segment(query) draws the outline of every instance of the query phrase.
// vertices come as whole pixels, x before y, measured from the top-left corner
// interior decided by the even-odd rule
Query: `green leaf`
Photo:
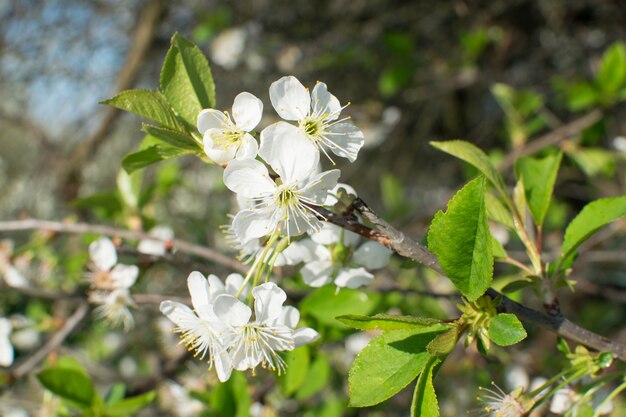
[[[435,337],[427,346],[427,351],[433,356],[444,356],[448,354],[452,351],[456,344],[458,339],[459,334],[459,330],[457,325],[450,330],[440,334]]]
[[[113,106],[119,109],[134,113],[145,118],[152,120],[166,127],[176,130],[184,130],[183,125],[178,121],[174,112],[163,95],[159,92],[150,90],[126,90],[107,100],[103,100],[101,103]]]
[[[426,350],[426,346],[435,336],[437,332],[420,333],[420,330],[397,330],[384,333],[371,340],[369,344],[362,350],[356,358],[349,372],[350,407],[365,407],[377,404],[391,397],[408,385],[424,369],[430,356]]]
[[[506,294],[518,291],[528,287],[532,285],[534,281],[530,280],[526,279],[527,280],[516,280],[509,283],[504,286],[501,290],[501,292]]]
[[[153,145],[135,152],[126,155],[122,161],[122,165],[125,171],[130,174],[132,172],[160,161],[178,157],[192,153],[190,151],[163,144],[158,145]]]
[[[616,162],[615,153],[602,148],[590,147],[586,147],[584,148],[577,148],[567,151],[567,155],[578,165],[587,176],[591,177],[602,174],[607,177],[610,177],[614,175]]]
[[[432,381],[433,377],[433,369],[442,361],[436,357],[430,357],[424,369],[421,373],[417,381],[411,406],[410,417],[439,417],[439,408],[437,398]]]
[[[394,218],[404,215],[407,211],[407,205],[405,195],[405,189],[401,182],[391,173],[385,173],[381,179],[380,185],[382,201],[388,213],[389,217]]]
[[[287,365],[287,371],[277,379],[284,392],[288,397],[301,387],[305,381],[309,370],[310,358],[310,354],[308,346],[305,345],[291,351],[285,352],[284,359]]]
[[[208,61],[198,47],[175,32],[171,40],[171,46],[167,54],[161,71],[160,88],[170,104],[179,115],[192,126],[196,126],[198,113],[204,108],[215,108],[215,87]]]
[[[113,404],[122,400],[126,393],[126,385],[123,383],[115,383],[109,390],[106,396],[106,404]]]
[[[300,400],[308,398],[320,391],[326,386],[330,377],[331,371],[330,365],[325,355],[320,352],[314,360],[311,365],[304,381],[296,393],[295,398]]]
[[[438,326],[444,329],[445,325],[441,324],[441,320],[430,318],[426,318],[410,316],[400,316],[384,314],[378,314],[373,316],[355,315],[346,315],[335,318],[347,326],[357,329],[364,330],[390,330],[411,329]]]
[[[124,417],[133,415],[153,402],[156,396],[156,391],[149,391],[149,392],[133,397],[121,400],[114,403],[106,405],[103,411],[106,417]]]
[[[512,216],[510,210],[495,196],[488,192],[485,195],[485,201],[487,213],[488,217],[494,221],[499,223],[513,230],[515,229]]]
[[[224,417],[248,417],[250,406],[252,402],[248,389],[248,385],[244,374],[234,371],[229,380],[224,383],[221,383],[212,388],[210,394],[210,403],[217,416]]]
[[[481,176],[465,185],[450,201],[446,212],[439,211],[432,221],[428,235],[428,247],[436,255],[443,270],[462,294],[472,301],[481,296],[490,285],[493,273],[492,237],[489,230],[485,206],[485,179]]]
[[[366,314],[370,313],[375,309],[381,298],[379,294],[373,293],[370,294],[354,289],[343,288],[336,292],[336,286],[327,285],[312,292],[300,303],[300,311],[304,314],[311,316],[323,324],[332,327],[345,329],[345,326],[335,319],[336,317],[351,314]]]
[[[507,346],[515,344],[526,338],[527,334],[522,324],[514,314],[502,313],[493,317],[490,322],[488,331],[489,337],[493,342],[500,346]]]
[[[576,249],[581,244],[591,235],[599,229],[608,224],[626,215],[626,196],[607,198],[596,200],[586,205],[567,227],[565,234],[562,252],[562,259],[568,258]]]
[[[540,158],[523,157],[518,159],[516,163],[516,176],[523,181],[526,199],[529,209],[534,220],[538,227],[542,225],[546,214],[550,205],[554,186],[559,168],[562,158],[562,152],[557,154]]]
[[[124,170],[119,170],[116,180],[118,189],[123,201],[126,206],[134,209],[138,209],[139,196],[141,188],[143,177],[141,172],[134,172],[133,174],[129,174]]]
[[[600,69],[597,75],[596,80],[597,85],[606,93],[616,93],[623,85],[626,80],[626,46],[620,42],[619,43],[615,43],[608,48],[603,55],[602,61],[600,65]]]
[[[567,98],[567,103],[570,110],[575,111],[583,110],[592,106],[598,102],[599,96],[597,89],[594,86],[587,82],[581,82],[568,85],[562,86]]]
[[[469,163],[481,171],[500,193],[504,199],[509,197],[503,180],[499,173],[492,163],[487,155],[480,149],[474,145],[468,142],[460,140],[451,140],[453,141],[435,142],[429,142],[432,146]]]
[[[494,259],[495,258],[505,258],[507,255],[506,251],[501,243],[496,238],[492,236],[491,239],[491,246]]]
[[[201,149],[198,143],[194,140],[192,136],[186,133],[165,128],[144,124],[142,126],[142,130],[154,138],[164,142],[174,147],[195,151]]]
[[[47,369],[39,373],[37,377],[44,387],[53,393],[61,397],[72,401],[83,406],[90,406],[96,394],[90,378],[80,371],[73,369],[54,368],[52,369]]]

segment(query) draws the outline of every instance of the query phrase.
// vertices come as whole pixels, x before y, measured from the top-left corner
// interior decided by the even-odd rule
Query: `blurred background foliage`
[[[0,219],[31,217],[51,219],[73,218],[148,231],[155,224],[172,226],[177,237],[230,252],[217,228],[226,222],[233,198],[221,181],[221,172],[192,157],[162,163],[130,177],[120,171],[122,157],[139,146],[143,136],[137,117],[97,104],[124,88],[155,88],[171,35],[177,30],[198,45],[209,57],[217,87],[218,109],[229,109],[236,93],[247,90],[269,103],[267,86],[284,74],[296,75],[306,86],[323,80],[342,103],[352,102],[346,111],[365,133],[366,147],[355,164],[340,163],[342,179],[391,222],[414,236],[423,236],[434,212],[443,207],[459,184],[476,173],[428,145],[429,140],[466,139],[488,151],[495,162],[524,147],[530,140],[584,115],[595,108],[605,109],[604,117],[559,144],[566,155],[555,188],[555,200],[547,215],[544,252],[558,249],[564,226],[585,203],[597,198],[625,194],[626,121],[624,105],[616,103],[626,77],[626,59],[613,43],[625,38],[626,4],[618,0],[407,1],[375,0],[292,1],[276,0],[201,1],[117,0],[0,0]],[[329,288],[312,293],[301,305],[303,317],[320,331],[327,343],[288,359],[314,374],[288,375],[273,389],[269,375],[247,376],[255,390],[247,390],[240,375],[221,387],[207,390],[214,382],[202,363],[187,360],[175,373],[162,365],[181,352],[168,352],[155,323],[159,313],[153,305],[136,312],[137,330],[125,335],[94,322],[70,338],[66,353],[78,357],[97,383],[109,390],[113,382],[123,381],[137,394],[153,389],[168,391],[144,415],[193,415],[203,409],[207,415],[243,415],[244,405],[262,400],[281,415],[331,416],[348,415],[395,415],[409,407],[409,392],[371,410],[346,409],[346,373],[359,338],[331,318],[342,313],[339,301],[320,309]],[[563,309],[575,322],[624,341],[626,309],[625,234],[614,228],[595,242],[597,249],[576,262],[576,293],[563,292]],[[443,416],[460,416],[473,407],[475,384],[502,383],[511,370],[532,377],[549,376],[559,369],[559,358],[544,347],[554,344],[554,335],[541,334],[538,343],[523,342],[511,356],[502,349],[486,360],[473,351],[455,352],[457,359],[448,361],[436,383]],[[13,251],[5,251],[33,282],[49,291],[72,291],[84,284],[85,247],[96,236],[66,237],[38,234],[31,239],[19,234]],[[452,288],[414,265],[395,259],[391,267],[377,274],[376,290],[357,313],[383,312],[393,306],[398,312],[443,317],[455,315],[454,303],[424,295],[430,291],[445,292]],[[145,268],[139,286],[141,293],[185,293],[184,280],[191,268],[224,276],[225,269],[191,260],[183,265],[138,258],[131,251],[121,256]],[[56,320],[73,309],[70,300],[42,301],[1,290],[0,316],[21,312],[37,329],[37,340],[17,351],[25,355],[38,345],[42,333],[60,327]],[[26,381],[14,390],[0,394],[0,401],[34,411],[42,398],[29,394],[38,384]],[[174,380],[193,390],[190,411],[168,406],[167,399],[181,392]],[[615,72],[603,75],[602,56],[615,61]],[[294,283],[291,293],[296,301],[305,289]],[[277,118],[267,107],[264,123]],[[358,292],[342,291],[341,297],[359,297]]]

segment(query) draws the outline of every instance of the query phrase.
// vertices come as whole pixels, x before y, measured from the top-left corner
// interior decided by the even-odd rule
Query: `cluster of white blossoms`
[[[325,84],[318,82],[310,93],[294,76],[286,76],[271,84],[269,94],[273,108],[283,120],[270,125],[261,130],[256,127],[262,120],[263,102],[248,92],[237,94],[232,107],[232,114],[212,109],[201,110],[196,126],[202,135],[206,155],[216,163],[224,167],[223,179],[226,187],[236,194],[239,209],[226,229],[227,239],[241,251],[241,259],[252,263],[246,277],[233,273],[223,283],[213,274],[206,279],[198,272],[194,272],[187,278],[193,309],[181,303],[170,301],[161,302],[161,311],[174,323],[183,343],[201,358],[206,357],[211,367],[215,367],[219,380],[226,381],[234,370],[243,371],[261,366],[282,374],[286,365],[280,353],[317,340],[319,334],[311,328],[297,328],[300,315],[295,307],[283,305],[287,298],[286,293],[270,280],[273,266],[304,264],[302,272],[306,283],[317,287],[333,282],[339,287],[356,287],[368,284],[374,276],[363,268],[378,269],[388,262],[390,251],[377,244],[356,246],[359,238],[353,234],[323,223],[324,217],[315,209],[333,204],[340,174],[339,169],[321,170],[321,153],[334,165],[334,155],[354,162],[364,142],[363,133],[346,117],[339,117],[343,108],[337,98],[329,93]],[[307,232],[310,237],[297,240]]]
[[[8,367],[12,365],[14,358],[14,350],[10,340],[10,336],[12,332],[13,328],[10,320],[4,317],[0,317],[0,366],[4,367]]]
[[[94,313],[99,317],[109,321],[114,325],[123,325],[125,330],[131,329],[135,323],[129,308],[135,305],[129,290],[138,277],[139,270],[137,266],[118,263],[117,252],[113,242],[108,238],[102,237],[90,244],[89,251],[91,262],[90,267],[91,271],[88,275],[90,283],[89,301],[98,305]]]

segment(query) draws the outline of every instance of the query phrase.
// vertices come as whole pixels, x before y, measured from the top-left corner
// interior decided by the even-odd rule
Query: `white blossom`
[[[158,239],[142,239],[139,243],[137,249],[139,252],[147,255],[158,256],[163,256],[167,251],[166,242],[174,238],[174,232],[169,226],[156,226],[149,231],[148,234]]]
[[[247,92],[242,92],[235,97],[233,106],[232,119],[229,114],[213,109],[204,109],[198,114],[197,125],[199,132],[203,135],[204,149],[208,157],[219,164],[225,164],[234,159],[241,160],[255,158],[258,152],[258,144],[250,133],[258,124],[262,116],[263,104],[257,97]]]
[[[228,165],[224,172],[224,182],[227,187],[242,197],[253,200],[254,204],[253,208],[241,210],[233,219],[233,230],[241,242],[245,244],[251,239],[262,237],[278,230],[283,235],[292,236],[319,229],[320,222],[309,206],[321,205],[325,201],[328,190],[335,185],[339,176],[339,170],[332,170],[316,174],[314,170],[319,159],[319,154],[307,144],[306,138],[295,136],[291,138],[280,138],[274,141],[271,146],[266,146],[260,154],[280,177],[275,181],[270,177],[267,167],[261,162],[254,160],[235,160]]]
[[[10,336],[12,331],[12,325],[10,321],[6,318],[0,318],[0,366],[6,367],[10,366],[13,362],[14,358],[14,350],[10,340]]]
[[[321,151],[332,161],[327,149],[338,156],[346,158],[352,162],[356,160],[358,153],[364,142],[364,135],[347,117],[339,119],[340,114],[343,108],[336,97],[328,92],[326,84],[317,82],[311,93],[293,76],[285,76],[270,85],[270,99],[275,110],[285,120],[297,122],[299,131],[308,139],[310,144]],[[289,138],[293,135],[287,127],[292,125],[285,122],[279,122],[263,130],[261,134],[261,149],[278,138],[283,137]]]

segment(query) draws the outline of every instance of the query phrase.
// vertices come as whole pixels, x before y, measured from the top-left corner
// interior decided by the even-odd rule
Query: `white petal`
[[[309,113],[311,100],[310,95],[306,88],[293,76],[285,76],[272,83],[269,90],[271,102],[274,108],[281,118],[294,121],[302,119]]]
[[[283,181],[283,183],[290,184],[295,181],[300,181],[310,176],[316,169],[319,159],[319,152],[317,148],[304,134],[301,130],[296,127],[285,122],[278,122],[267,127],[261,133],[261,142],[259,154],[279,175]]]
[[[335,186],[340,175],[340,170],[334,169],[312,176],[305,186],[301,191],[304,197],[307,197],[315,203],[321,205],[326,199],[328,194],[328,190],[333,188]]]
[[[0,338],[0,366],[7,367],[11,366],[13,362],[14,358],[14,351],[13,347],[10,342],[8,337],[3,337],[5,338]]]
[[[7,285],[11,287],[28,287],[30,284],[28,280],[14,267],[10,265],[8,265],[4,273],[4,278]]]
[[[192,271],[188,277],[187,282],[189,291],[194,309],[198,312],[206,308],[206,306],[210,304],[209,295],[209,285],[207,279],[198,271]]]
[[[359,265],[363,266],[368,269],[378,269],[387,265],[392,254],[392,251],[376,242],[372,241],[367,241],[360,246],[355,252],[353,256],[353,261]]]
[[[244,245],[252,239],[260,238],[272,232],[276,227],[276,223],[271,218],[271,212],[267,210],[242,210],[237,214],[233,220],[232,226],[235,233],[238,238]]]
[[[339,243],[341,235],[343,229],[336,225],[329,223],[324,223],[321,229],[317,232],[311,234],[311,239],[315,242],[322,245],[331,245]]]
[[[305,283],[313,287],[320,287],[331,282],[331,275],[333,268],[332,263],[328,260],[317,260],[306,264],[301,270],[301,274]]]
[[[0,339],[3,338],[8,338],[12,331],[12,325],[10,320],[6,318],[0,318]]]
[[[251,309],[249,307],[233,296],[226,294],[222,294],[216,298],[213,308],[214,313],[221,321],[233,326],[242,326],[249,323],[252,313]]]
[[[165,245],[163,241],[150,239],[144,239],[139,242],[137,249],[137,251],[143,254],[154,256],[163,256],[166,251]]]
[[[167,300],[160,303],[160,311],[171,321],[175,324],[180,327],[184,327],[189,325],[189,323],[197,322],[199,319],[188,306],[178,302]]]
[[[285,292],[274,283],[269,282],[256,287],[252,291],[255,300],[254,304],[255,308],[256,321],[260,323],[265,323],[270,322],[277,318],[282,313],[283,305],[287,298]]]
[[[296,236],[319,229],[322,223],[311,213],[307,209],[305,215],[290,216],[285,220],[279,222],[280,231],[283,235]]]
[[[299,347],[303,345],[311,343],[317,340],[320,336],[318,332],[311,328],[300,328],[295,330],[293,335],[295,344],[295,347]]]
[[[275,323],[276,324],[286,326],[292,329],[296,327],[300,319],[300,314],[297,308],[291,306],[283,307],[282,311]]]
[[[337,203],[337,199],[336,196],[340,188],[342,188],[349,194],[356,196],[358,195],[353,187],[347,184],[339,183],[329,191],[326,201],[324,203],[325,206],[331,206]]]
[[[240,274],[236,273],[232,273],[227,276],[225,283],[225,289],[226,293],[234,296],[239,291],[242,286],[244,281],[244,277]],[[247,294],[246,288],[241,292],[241,297],[244,298]]]
[[[359,151],[364,143],[364,136],[361,130],[356,127],[352,122],[344,122],[332,125],[324,135],[338,146],[330,146],[329,149],[338,156],[347,158],[353,163],[356,159]]]
[[[216,370],[218,378],[221,382],[226,382],[230,377],[232,373],[233,367],[232,359],[226,350],[222,349],[221,351],[216,354],[213,358],[213,364]]]
[[[112,241],[106,237],[101,237],[89,245],[89,250],[90,258],[98,269],[106,271],[110,270],[117,262],[117,255],[115,247]]]
[[[276,262],[275,266],[292,265],[296,265],[301,262],[309,262],[313,260],[315,255],[315,250],[318,245],[310,239],[305,239],[291,243],[281,254]],[[279,265],[279,258],[281,261]]]
[[[247,159],[253,159],[257,157],[258,151],[258,145],[256,141],[250,134],[246,133],[241,140],[239,147],[236,153],[236,159],[240,160]]]
[[[203,139],[204,150],[206,155],[217,164],[225,164],[234,159],[237,152],[237,147],[235,143],[225,148],[220,146],[216,146],[214,140],[214,135],[222,135],[222,129],[210,129],[205,132]]]
[[[135,265],[131,265],[117,264],[111,271],[111,276],[115,287],[120,288],[130,288],[135,282],[138,276],[139,272],[139,268]]]
[[[326,119],[331,121],[337,119],[341,111],[341,106],[339,100],[333,95],[328,92],[326,84],[321,82],[317,82],[311,94],[311,105],[314,113],[320,116],[326,115]]]
[[[252,94],[247,92],[242,92],[235,97],[233,108],[233,118],[236,125],[244,131],[249,132],[255,128],[261,120],[263,109],[263,105],[262,101]]]
[[[214,274],[210,274],[207,278],[208,288],[208,304],[213,304],[214,300],[220,295],[225,293],[226,291],[224,283]]]
[[[370,284],[372,281],[374,276],[369,272],[363,268],[358,268],[356,269],[344,269],[340,270],[337,276],[334,281],[335,285],[339,287],[356,288]]]
[[[197,125],[199,132],[204,135],[205,132],[210,129],[223,129],[228,126],[232,124],[227,116],[223,112],[213,109],[204,109],[198,114]]]
[[[276,186],[269,176],[267,169],[263,163],[255,160],[235,160],[230,163],[224,171],[223,179],[225,184],[230,190],[247,198],[257,198],[263,195],[271,194],[275,191]]]

